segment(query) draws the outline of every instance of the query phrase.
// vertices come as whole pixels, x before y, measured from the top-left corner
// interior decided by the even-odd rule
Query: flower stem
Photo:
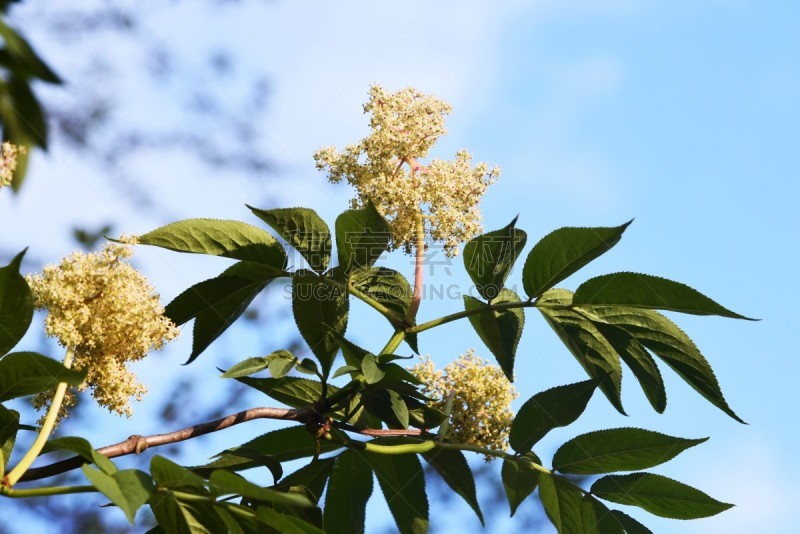
[[[379,354],[391,354],[398,348],[405,337],[407,333],[402,329],[397,329],[386,345],[380,352]]]
[[[59,486],[23,489],[13,489],[4,485],[0,485],[0,494],[12,498],[22,498],[37,497],[59,495],[81,493],[97,492],[98,490],[92,486],[87,485],[77,486]]]
[[[415,320],[421,302],[422,296],[424,273],[425,243],[425,237],[423,220],[421,212],[417,212],[415,216],[415,221],[416,241],[415,245],[416,249],[415,276],[414,287],[412,299],[406,319],[408,324],[413,324]]]
[[[30,467],[40,453],[54,428],[67,388],[67,383],[61,382],[57,386],[51,403],[39,433],[31,447],[15,467],[6,476],[2,481],[2,485],[9,488],[13,487],[22,476]],[[72,348],[68,348],[63,361],[64,368],[70,368],[74,358],[74,354]]]

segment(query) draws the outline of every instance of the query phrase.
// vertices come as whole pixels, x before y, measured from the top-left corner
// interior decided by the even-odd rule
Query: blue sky
[[[235,218],[254,222],[243,203],[265,207],[303,205],[317,209],[330,224],[352,194],[343,186],[331,186],[314,170],[311,152],[322,145],[355,142],[368,127],[360,107],[372,82],[397,90],[410,84],[453,103],[448,136],[440,143],[437,156],[450,158],[457,148],[467,147],[478,160],[500,165],[504,173],[484,199],[486,229],[502,227],[518,213],[531,243],[559,226],[611,226],[636,218],[618,247],[562,285],[572,288],[591,275],[622,270],[646,272],[685,282],[738,312],[764,319],[756,324],[716,318],[676,317],[714,366],[728,401],[750,425],[742,426],[712,407],[666,370],[669,404],[665,415],[653,414],[630,376],[623,383],[623,399],[631,416],[622,418],[598,395],[575,427],[547,436],[542,454],[578,433],[611,426],[638,426],[686,437],[711,436],[711,440],[654,471],[686,482],[738,507],[716,517],[695,522],[660,520],[638,514],[656,532],[790,532],[798,522],[796,481],[800,472],[795,451],[800,441],[792,413],[798,370],[796,270],[800,157],[800,38],[795,30],[800,14],[798,3],[740,1],[659,2],[614,0],[604,1],[473,3],[408,1],[401,4],[282,2],[221,11],[191,3],[167,8],[142,4],[151,33],[181,58],[199,82],[219,92],[234,112],[241,108],[239,97],[221,88],[201,60],[213,43],[231,47],[245,67],[261,69],[272,78],[268,122],[254,125],[266,135],[265,151],[281,163],[275,182],[236,178],[193,179],[184,162],[143,157],[132,163],[151,193],[166,199],[177,217]],[[29,245],[37,257],[53,262],[71,248],[64,225],[71,221],[101,222],[113,215],[125,232],[142,233],[164,222],[136,212],[94,169],[58,148],[48,157],[37,156],[30,178],[19,199],[0,193],[0,223],[4,249]],[[583,379],[583,372],[538,316],[530,312],[516,363],[521,401],[546,388]],[[189,271],[190,261],[165,252],[141,250],[140,263],[167,300],[192,283],[222,269],[213,259]],[[466,322],[452,324],[421,340],[421,349],[443,364],[472,346],[489,355]],[[140,366],[155,395],[127,426],[147,427],[146,410],[156,405],[158,383],[188,372],[178,365],[189,346],[189,331],[175,351],[159,357],[157,367]],[[122,82],[100,88],[117,98],[133,99],[139,115],[157,120],[180,120],[180,112],[164,106],[162,96]],[[220,339],[220,348],[205,355],[187,371],[201,381],[213,376],[225,350],[246,356],[275,349],[243,335]],[[356,309],[350,324],[355,339],[377,350],[385,342],[370,310]],[[110,417],[99,416],[98,444],[122,439],[130,433]],[[460,309],[460,300],[423,303],[421,319]],[[468,285],[459,260],[440,282]],[[389,261],[411,275],[410,262],[401,255]],[[382,524],[382,507],[371,507],[373,524]]]

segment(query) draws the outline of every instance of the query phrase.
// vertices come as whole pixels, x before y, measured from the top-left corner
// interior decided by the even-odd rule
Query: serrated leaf
[[[621,504],[637,506],[657,516],[678,519],[695,519],[712,516],[731,508],[733,505],[718,501],[697,489],[666,477],[650,473],[636,473],[627,475],[610,475],[597,480],[590,491],[599,498]]]
[[[4,476],[6,466],[11,455],[14,445],[19,427],[19,412],[5,408],[4,406],[0,405],[0,479]]]
[[[557,387],[538,393],[525,402],[518,412],[512,424],[509,437],[509,443],[515,451],[521,454],[529,452],[533,446],[552,429],[568,425],[575,421],[582,414],[591,398],[598,383],[595,379]]]
[[[374,384],[381,381],[387,374],[379,367],[376,357],[370,354],[366,354],[361,363],[361,370],[366,380],[367,384]]]
[[[581,534],[585,532],[582,515],[582,505],[583,495],[579,489],[566,479],[559,476],[542,473],[539,478],[539,494],[547,516],[560,534]]]
[[[133,525],[137,510],[147,502],[154,488],[153,480],[144,472],[132,469],[119,471],[111,476],[88,466],[84,465],[82,469],[85,475],[94,486],[124,512],[129,522]]]
[[[438,449],[427,452],[422,455],[428,464],[433,467],[436,471],[453,491],[464,499],[476,514],[482,526],[485,526],[484,519],[477,497],[474,476],[462,451],[446,449]]]
[[[205,489],[205,481],[200,477],[188,469],[162,456],[156,455],[151,460],[150,467],[152,476],[159,486],[174,489],[182,488]]]
[[[363,400],[365,409],[371,414],[387,424],[391,428],[408,428],[410,419],[409,409],[404,398],[395,391],[385,389],[381,389],[363,394]]]
[[[203,465],[187,467],[191,472],[207,479],[213,471],[221,469],[232,471],[239,471],[263,466],[269,470],[274,481],[278,481],[282,477],[283,471],[281,464],[271,456],[264,455],[257,451],[242,447],[238,447],[235,454],[229,454],[225,453],[221,454],[213,461]]]
[[[391,240],[391,233],[389,225],[375,208],[371,201],[364,208],[344,211],[337,219],[335,224],[337,249],[340,267],[346,275],[356,270],[369,269],[383,252],[387,249]]]
[[[591,322],[608,342],[631,370],[639,383],[646,397],[656,412],[661,413],[665,410],[667,401],[665,386],[660,372],[654,360],[640,342],[623,329],[600,322]]]
[[[589,495],[583,497],[581,504],[581,517],[583,525],[583,532],[587,534],[625,534],[625,530],[624,526],[614,514],[602,502]]]
[[[470,315],[469,320],[481,339],[496,359],[507,378],[513,382],[514,378],[513,372],[516,350],[521,337],[525,321],[524,310],[520,308],[499,311],[487,309],[481,313]],[[493,301],[493,304],[508,302],[519,302],[519,298],[512,290],[502,289]],[[486,304],[465,294],[464,299],[466,311],[471,311],[486,308]]]
[[[624,528],[627,534],[652,534],[651,530],[636,520],[621,511],[613,510],[611,512],[617,520]]]
[[[330,283],[325,276],[319,277],[309,271],[300,271],[293,277],[292,288],[292,307],[295,320],[301,334],[321,364],[323,376],[327,377],[339,349],[338,335],[343,336],[347,326],[349,306],[349,300],[337,270],[330,275],[337,283]]]
[[[254,280],[250,278],[232,275],[220,275],[220,276],[197,283],[181,293],[165,307],[165,315],[171,319],[176,325],[181,325],[202,314],[216,314],[222,316],[225,312],[221,307],[230,307],[230,302],[246,300],[248,302],[269,283],[271,279]],[[230,298],[236,293],[241,297],[234,299]]]
[[[295,364],[295,368],[301,373],[315,375],[319,375],[319,370],[317,364],[312,360],[308,358],[305,358],[299,362]]]
[[[413,454],[393,455],[387,455],[364,451],[363,456],[370,465],[375,473],[389,508],[395,520],[396,526],[401,534],[421,534],[427,532],[428,526],[428,513],[429,509],[422,466],[417,456]]]
[[[82,383],[86,375],[86,371],[78,371],[67,368],[59,362],[40,354],[33,352],[16,352],[7,355],[0,360],[0,402],[11,399],[35,394],[55,388],[59,383],[64,382],[71,386],[77,386]]]
[[[523,459],[517,460],[504,459],[501,471],[501,477],[503,485],[510,508],[510,515],[513,517],[519,505],[534,491],[538,484],[540,472],[532,467],[526,459],[541,465],[541,460],[532,452],[528,452],[523,455]]]
[[[284,462],[314,456],[316,448],[316,440],[304,426],[293,426],[264,434],[239,446],[228,449],[221,454],[236,454],[239,449],[256,451],[266,456],[270,456],[277,461]],[[322,440],[319,444],[321,454],[339,449],[341,446],[327,440]]]
[[[730,407],[724,397],[712,368],[691,339],[671,320],[659,313],[651,310],[615,307],[593,307],[591,313],[603,321],[623,329],[636,339],[639,343],[666,363],[684,380],[712,404],[739,422],[745,423]]]
[[[19,271],[21,262],[25,252],[25,250],[16,255],[8,265],[0,268],[0,358],[14,347],[25,334],[32,320],[33,308],[31,291],[27,283]]]
[[[569,227],[561,228],[552,232],[543,238],[533,247],[526,260],[523,270],[523,286],[526,293],[530,298],[537,298],[550,289],[614,246],[620,239],[623,233],[632,220],[618,227],[577,228]]]
[[[410,284],[402,274],[392,269],[384,267],[372,267],[365,270],[357,270],[352,274],[350,282],[352,289],[356,290],[355,296],[359,297],[358,292],[381,304],[389,310],[390,314],[387,318],[394,324],[403,321],[407,315],[410,307],[412,292]]]
[[[355,532],[364,532],[365,524],[366,504],[372,493],[373,487],[373,477],[371,468],[360,452],[351,449],[337,456],[330,478],[325,504],[323,519],[326,532],[333,534],[341,533],[348,534]]]
[[[318,502],[321,497],[332,471],[334,463],[338,457],[326,458],[318,459],[303,467],[281,480],[279,487],[286,490],[293,486],[301,486],[307,488]]]
[[[166,225],[138,237],[139,244],[156,246],[174,251],[219,256],[259,263],[272,268],[277,276],[284,272],[286,267],[286,255],[284,250],[273,236],[264,230],[241,221],[208,219],[188,219]]]
[[[311,524],[297,517],[281,514],[275,510],[264,507],[259,507],[256,511],[258,520],[274,528],[282,534],[325,534],[325,532]]]
[[[652,431],[634,428],[619,428],[596,431],[577,436],[560,447],[553,458],[553,468],[564,473],[589,475],[645,469],[667,462],[686,449],[704,442],[709,438],[693,439],[678,438]]]
[[[219,496],[233,494],[268,503],[285,506],[306,507],[315,506],[312,502],[301,495],[283,492],[261,487],[232,472],[225,470],[218,470],[211,473],[209,480],[210,487],[214,495]]]
[[[290,371],[296,359],[289,351],[283,350],[278,350],[266,356],[250,358],[239,362],[220,375],[223,378],[238,378],[251,375],[269,369],[274,378],[280,378]],[[275,370],[273,370],[273,364],[281,364],[275,366]],[[276,377],[276,372],[280,375]]]
[[[52,439],[46,442],[40,454],[44,454],[59,450],[67,450],[77,454],[87,461],[96,465],[106,474],[111,475],[118,471],[117,468],[109,458],[95,450],[87,439],[76,437],[62,437],[60,438]]]
[[[322,396],[322,386],[320,382],[303,378],[294,377],[272,378],[263,378],[241,377],[235,379],[260,391],[281,402],[294,408],[304,407],[320,401]],[[338,388],[328,385],[328,394],[336,392]]]
[[[564,290],[556,289],[547,291],[540,299],[541,306],[538,308],[547,322],[590,377],[600,380],[600,388],[611,403],[621,414],[626,415],[621,400],[621,390],[622,370],[618,354],[590,320],[573,310],[565,308],[571,303],[571,292]],[[558,307],[547,306],[557,304]]]
[[[527,236],[523,230],[515,228],[516,216],[507,227],[475,237],[465,245],[463,255],[466,269],[481,296],[488,301],[493,301],[500,293],[504,286],[510,272],[519,255],[526,244]]]
[[[717,315],[725,317],[754,320],[731,311],[687,285],[660,277],[632,272],[618,272],[591,278],[579,286],[573,297],[573,304],[577,306],[619,306],[666,310],[697,315]]]
[[[249,209],[268,224],[284,239],[301,254],[313,270],[320,273],[327,269],[330,261],[332,246],[330,230],[327,225],[314,210],[306,208],[284,208],[268,210],[262,210],[248,205]]]

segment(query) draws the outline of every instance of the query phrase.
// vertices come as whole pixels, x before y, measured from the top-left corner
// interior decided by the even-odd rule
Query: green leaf
[[[266,433],[237,447],[229,449],[219,454],[237,454],[238,449],[244,449],[258,452],[266,456],[270,456],[280,462],[284,462],[314,456],[316,446],[315,439],[305,427],[298,425]],[[342,446],[323,439],[319,444],[321,454],[339,449]]]
[[[569,425],[575,421],[584,411],[598,383],[596,379],[585,381],[557,387],[538,393],[525,402],[518,412],[511,427],[509,438],[510,444],[515,451],[521,454],[529,452],[533,446],[552,429]]]
[[[387,374],[378,366],[377,358],[373,355],[367,353],[364,357],[361,363],[361,369],[368,384],[374,384],[381,381]]]
[[[656,311],[631,308],[611,307],[597,307],[590,311],[603,321],[623,329],[636,339],[639,343],[657,356],[666,363],[684,380],[712,404],[739,422],[745,423],[727,404],[711,366],[690,338],[676,325],[669,319]]]
[[[547,322],[590,377],[600,380],[599,387],[611,403],[621,414],[626,415],[621,400],[621,390],[622,370],[618,354],[592,322],[579,313],[567,308],[571,302],[571,294],[568,290],[557,289],[546,292],[540,299],[539,310]],[[548,306],[555,303],[556,307]]]
[[[395,391],[381,388],[381,389],[364,394],[363,397],[364,406],[367,411],[382,421],[386,422],[391,428],[408,428],[410,419],[409,407],[406,404],[406,399],[400,395]]]
[[[62,82],[58,76],[36,53],[24,37],[4,21],[0,21],[0,36],[3,40],[4,65],[15,74],[24,78],[37,78],[50,84],[61,84]]]
[[[573,304],[577,306],[595,306],[609,305],[651,309],[667,310],[696,315],[717,315],[725,317],[753,320],[729,310],[687,285],[660,277],[638,273],[620,272],[600,276],[590,279],[580,285],[573,296]]]
[[[600,498],[621,504],[637,506],[657,516],[678,519],[694,519],[712,516],[731,508],[733,505],[721,502],[692,487],[663,476],[649,473],[636,473],[627,475],[610,475],[597,480],[591,488],[591,492]]]
[[[474,238],[467,243],[464,248],[464,263],[467,271],[481,296],[488,301],[495,299],[503,288],[510,272],[519,255],[526,244],[527,236],[525,232],[514,227],[518,218],[514,217],[510,224],[499,230],[493,231]]]
[[[319,375],[319,369],[315,361],[308,358],[304,358],[304,359],[295,364],[295,368],[300,372],[306,374],[315,375]]]
[[[31,291],[27,283],[19,271],[21,262],[25,252],[25,249],[13,258],[7,266],[0,268],[0,358],[14,347],[25,334],[32,320],[33,308]]]
[[[214,495],[219,496],[231,494],[238,495],[259,501],[285,506],[312,507],[313,503],[301,495],[277,491],[267,488],[263,488],[248,481],[239,475],[226,470],[219,470],[212,472],[209,480],[210,486]]]
[[[325,534],[325,532],[311,524],[296,517],[278,513],[277,511],[264,507],[259,507],[256,512],[258,520],[276,529],[276,531],[282,534]]]
[[[608,473],[618,471],[631,471],[649,468],[667,462],[688,448],[704,442],[709,438],[693,439],[678,438],[652,431],[634,428],[619,428],[596,431],[581,435],[567,442],[558,449],[553,460],[553,468],[565,473],[588,475]]]
[[[614,514],[601,502],[589,495],[583,497],[581,504],[581,516],[584,532],[588,534],[625,534],[625,527]]]
[[[337,457],[332,471],[326,496],[323,520],[326,532],[332,534],[343,533],[364,532],[365,524],[366,504],[373,491],[373,477],[371,468],[360,452],[351,449],[344,452]]]
[[[652,531],[636,520],[621,511],[613,510],[611,512],[617,520],[624,528],[627,534],[652,534]]]
[[[403,321],[407,315],[410,307],[412,292],[410,284],[402,274],[394,270],[384,267],[372,267],[367,270],[357,270],[351,276],[351,288],[356,291],[355,296],[360,297],[359,293],[364,295],[381,304],[389,310],[390,314],[387,318],[394,324]]]
[[[262,371],[268,368],[274,378],[281,378],[290,371],[296,359],[289,351],[283,350],[273,352],[269,356],[249,358],[239,362],[220,375],[223,378],[238,378],[251,375]]]
[[[260,378],[242,377],[235,379],[256,389],[285,404],[294,408],[304,407],[320,401],[322,397],[322,386],[320,382],[303,378],[294,377],[272,378]],[[328,394],[336,392],[338,388],[328,385]]]
[[[407,397],[405,401],[409,414],[409,425],[423,429],[431,429],[439,427],[446,418],[445,414],[441,411],[435,408],[429,406],[413,398]]]
[[[337,249],[340,267],[347,275],[356,270],[369,269],[388,247],[391,240],[391,233],[389,225],[375,208],[371,201],[364,208],[355,210],[348,210],[339,215],[335,224]]]
[[[347,326],[349,303],[348,296],[337,271],[332,272],[332,276],[337,283],[333,283],[325,276],[319,277],[309,271],[298,271],[292,281],[292,306],[295,320],[301,334],[321,364],[323,376],[327,377],[339,349],[338,335],[343,336]]]
[[[257,216],[263,220],[300,253],[314,271],[321,272],[327,269],[330,261],[332,245],[330,232],[327,225],[314,210],[306,208],[289,208],[266,210],[262,210],[248,205],[247,207]]]
[[[286,255],[283,248],[272,235],[262,229],[240,221],[208,219],[189,219],[168,224],[138,237],[139,244],[156,246],[180,252],[205,254],[255,262],[272,268],[276,276],[282,274],[286,267]]]
[[[45,115],[39,102],[32,90],[28,80],[15,76],[11,76],[7,83],[7,93],[3,98],[10,100],[19,119],[9,125],[14,132],[14,141],[23,141],[18,144],[39,146],[47,150],[48,127]]]
[[[513,372],[516,350],[521,337],[525,321],[524,310],[520,308],[499,311],[486,309],[486,311],[469,316],[469,320],[481,339],[495,357],[507,378],[513,382],[514,378]],[[519,302],[519,298],[512,290],[502,289],[493,301],[494,304],[506,302]],[[486,308],[486,304],[465,294],[464,299],[466,311],[471,311]]]
[[[227,532],[228,526],[217,512],[218,508],[214,506],[209,506],[206,502],[199,503],[177,500],[172,493],[154,493],[148,501],[160,527],[169,534],[215,534],[219,532]]]
[[[4,406],[0,405],[0,480],[5,474],[5,469],[12,452],[15,443],[16,437],[19,427],[19,412],[5,408]]]
[[[330,476],[335,462],[338,457],[318,459],[303,467],[281,480],[279,487],[284,490],[288,490],[291,486],[302,486],[309,490],[317,501],[320,499]]]
[[[610,249],[620,240],[623,233],[632,220],[620,226],[614,227],[580,228],[566,227],[555,230],[543,238],[533,247],[526,260],[523,270],[523,286],[527,295],[532,299],[538,297]]]
[[[200,315],[209,314],[224,315],[224,308],[230,307],[232,303],[238,303],[245,300],[249,303],[273,278],[254,280],[250,278],[238,276],[223,275],[200,282],[187,289],[170,302],[165,308],[165,315],[171,319],[176,325],[181,325]],[[230,298],[235,294],[238,298]]]
[[[205,490],[205,481],[189,469],[179,465],[162,456],[156,455],[151,460],[150,467],[152,476],[159,486],[172,489],[187,488],[199,489]]]
[[[501,476],[505,492],[509,503],[511,516],[513,517],[519,505],[534,491],[538,484],[540,472],[532,467],[532,465],[526,459],[541,465],[541,460],[532,451],[524,454],[520,460],[516,460],[504,459],[501,471]]]
[[[428,513],[429,509],[422,466],[417,456],[413,454],[387,455],[370,452],[364,452],[363,456],[371,466],[376,475],[385,498],[400,533],[405,534],[421,534],[428,531]]]
[[[187,363],[194,361],[203,351],[238,319],[257,295],[261,292],[272,279],[258,280],[240,276],[223,275],[196,284],[179,295],[165,308],[165,313],[177,326],[195,318],[193,333],[193,348]]]
[[[85,465],[81,468],[85,475],[94,486],[124,512],[129,522],[133,525],[137,510],[147,502],[154,488],[153,480],[144,472],[132,469],[120,471],[109,475]]]
[[[434,468],[451,489],[465,500],[475,513],[483,526],[485,526],[484,519],[477,497],[474,477],[465,457],[461,451],[448,449],[437,449],[423,454],[422,456],[430,466]]]
[[[608,342],[633,373],[654,410],[661,414],[665,410],[667,401],[665,386],[660,372],[655,361],[639,341],[623,329],[597,321],[592,321],[592,323]]]
[[[95,450],[93,446],[86,439],[78,437],[62,437],[60,438],[52,439],[46,442],[40,454],[44,454],[59,450],[67,450],[77,454],[87,461],[96,465],[106,474],[112,475],[118,471],[117,468],[109,458]]]
[[[32,352],[14,352],[0,359],[0,402],[11,399],[35,394],[55,388],[60,382],[64,382],[71,386],[77,386],[82,383],[86,375],[86,371],[78,371],[67,368],[57,361],[40,354]]]
[[[565,478],[559,476],[542,473],[539,478],[539,493],[543,506],[548,517],[559,533],[580,534],[585,533],[582,515],[582,505],[583,495],[577,487]]]
[[[223,469],[231,471],[239,471],[263,466],[267,468],[275,481],[279,480],[283,474],[283,470],[281,464],[271,456],[264,455],[257,451],[239,447],[235,454],[230,454],[224,453],[220,455],[213,461],[203,465],[187,467],[191,472],[207,479],[212,472],[219,469]]]

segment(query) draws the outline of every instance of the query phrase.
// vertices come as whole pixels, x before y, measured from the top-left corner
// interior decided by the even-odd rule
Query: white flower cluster
[[[17,167],[19,156],[26,153],[26,148],[23,146],[19,146],[6,141],[0,145],[0,188],[11,184],[12,182],[14,173]]]
[[[444,102],[409,87],[390,95],[379,85],[371,87],[369,100],[363,109],[370,114],[371,133],[357,144],[349,145],[340,153],[333,146],[320,149],[313,155],[318,169],[327,170],[330,182],[339,183],[344,179],[356,188],[357,194],[351,206],[362,207],[369,199],[390,223],[394,239],[393,246],[409,251],[415,240],[416,217],[422,216],[427,234],[435,241],[443,243],[447,254],[452,257],[459,253],[459,245],[482,232],[479,201],[489,185],[499,176],[499,168],[489,170],[485,162],[472,166],[472,157],[466,150],[459,150],[453,162],[435,159],[425,166],[421,163],[439,137],[445,134],[444,117],[452,109]]]
[[[447,441],[473,445],[500,451],[507,449],[510,427],[514,417],[509,404],[519,395],[498,366],[476,356],[472,349],[468,352],[446,366],[443,371],[436,369],[432,361],[426,357],[410,370],[423,384],[422,393],[433,399],[432,406],[444,411],[448,395],[452,395],[453,399],[449,431],[445,437]],[[487,456],[487,461],[493,457]]]
[[[177,337],[179,330],[164,314],[158,296],[145,277],[123,259],[132,255],[130,245],[109,243],[102,251],[88,254],[76,252],[67,257],[58,266],[46,266],[42,274],[26,277],[34,296],[34,304],[37,309],[45,309],[49,312],[45,322],[46,333],[74,351],[74,369],[87,371],[87,378],[78,390],[90,389],[97,402],[111,411],[130,416],[132,412],[129,402],[131,397],[140,400],[146,389],[127,368],[127,363],[142,359],[151,350],[159,349],[167,342]],[[33,401],[38,409],[49,403],[48,396],[43,395]],[[65,404],[75,403],[68,398]]]

